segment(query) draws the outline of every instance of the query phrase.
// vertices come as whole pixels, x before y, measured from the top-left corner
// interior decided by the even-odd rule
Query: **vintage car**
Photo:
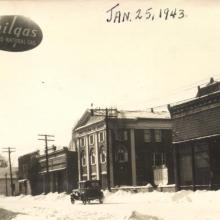
[[[74,204],[75,202],[75,200],[80,200],[84,203],[82,204],[90,203],[91,200],[99,200],[99,203],[103,203],[104,197],[104,195],[101,189],[101,185],[99,180],[90,180],[86,181],[80,181],[78,185],[79,185],[78,189],[74,189],[70,195],[71,203]]]

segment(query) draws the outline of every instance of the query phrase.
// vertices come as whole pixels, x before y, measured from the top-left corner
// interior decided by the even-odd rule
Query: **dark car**
[[[92,200],[99,200],[99,203],[103,203],[104,197],[104,195],[101,189],[101,185],[99,180],[89,180],[87,181],[80,181],[79,184],[79,188],[73,190],[70,196],[71,202],[73,205],[75,202],[75,200],[80,200],[84,203],[82,204],[86,204],[87,201],[88,203]]]

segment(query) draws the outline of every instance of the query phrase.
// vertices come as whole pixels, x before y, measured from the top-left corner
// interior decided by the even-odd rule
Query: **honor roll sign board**
[[[3,16],[0,16],[0,50],[15,52],[20,52],[29,50],[34,48],[38,46],[41,42],[43,37],[42,32],[39,26],[34,22],[30,19],[26,17],[18,15],[7,15]]]

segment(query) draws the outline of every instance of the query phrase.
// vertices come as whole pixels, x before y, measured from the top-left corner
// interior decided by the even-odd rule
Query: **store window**
[[[197,185],[208,185],[210,182],[210,168],[209,157],[209,153],[208,144],[204,143],[200,143],[202,144],[199,144],[194,147],[195,163],[195,181]]]
[[[151,130],[147,129],[145,130],[144,131],[144,142],[147,143],[151,142]]]
[[[92,148],[90,151],[90,164],[93,165],[96,163],[95,160],[96,159],[95,150]]]
[[[102,164],[106,163],[106,152],[104,148],[104,147],[103,145],[100,149],[100,161]]]
[[[180,184],[181,186],[192,185],[192,154],[191,147],[189,146],[181,146],[179,149],[179,170]]]

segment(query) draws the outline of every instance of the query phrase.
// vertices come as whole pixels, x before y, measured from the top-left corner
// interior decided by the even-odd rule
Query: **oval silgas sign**
[[[30,50],[36,47],[41,43],[43,36],[42,32],[40,28],[35,22],[28,18],[23,16],[17,15],[6,15],[4,16],[0,16],[0,50],[15,52],[20,52]]]

